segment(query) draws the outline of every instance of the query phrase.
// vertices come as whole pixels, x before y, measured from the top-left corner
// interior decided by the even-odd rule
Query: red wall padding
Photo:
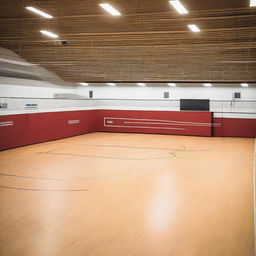
[[[141,111],[119,110],[99,110],[98,115],[98,131],[124,132],[147,133],[171,134],[180,135],[187,135],[208,136],[212,136],[212,112],[199,112],[163,111]]]
[[[256,119],[248,119],[228,118],[214,118],[214,124],[216,125],[220,125],[220,127],[215,127],[214,130],[213,136],[220,137],[245,137],[252,138],[256,137]]]
[[[89,110],[87,111],[80,111],[58,112],[41,113],[31,114],[25,114],[5,116],[0,116],[0,122],[4,122],[13,121],[13,125],[0,127],[0,150],[5,149],[47,141],[93,132],[96,130],[96,125],[97,117],[96,110]],[[72,124],[68,124],[68,120],[79,120],[79,123]]]
[[[121,132],[150,133],[184,135],[207,136],[222,136],[245,137],[256,137],[256,119],[215,118],[213,123],[217,126],[212,129],[212,113],[208,112],[152,111],[108,110],[85,110],[83,111],[51,112],[47,113],[23,114],[4,116],[0,116],[0,150],[63,138],[98,131]],[[79,120],[79,123],[68,124],[72,120]]]

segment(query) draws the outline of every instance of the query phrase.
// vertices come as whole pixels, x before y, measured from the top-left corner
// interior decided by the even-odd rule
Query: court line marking
[[[112,157],[96,156],[90,155],[76,154],[66,153],[51,152],[41,153],[43,154],[47,154],[52,155],[50,154],[59,155],[64,155],[68,156],[83,157],[93,158],[106,159],[124,160],[135,161],[140,161],[153,160],[168,159],[172,157],[168,156],[166,157],[150,158],[122,158]],[[174,157],[176,156],[175,153],[170,153],[170,152],[168,153]]]
[[[192,124],[201,124],[205,125],[208,124],[208,125],[213,123],[206,123],[192,122],[176,121],[165,120],[153,119],[146,119],[130,118],[125,118],[109,117],[104,117],[104,122],[105,120],[105,119],[109,119],[124,120],[131,120],[146,121],[151,121],[171,123],[177,123]]]
[[[122,123],[127,124],[125,123],[130,124],[145,124],[160,125],[171,125],[176,126],[174,125],[179,126],[197,126],[206,127],[210,127],[213,125],[209,124],[190,124],[174,123],[167,123],[161,122],[163,123],[153,122],[137,122],[125,121]]]
[[[31,179],[46,180],[50,180],[69,181],[76,181],[74,180],[81,181],[85,181],[96,180],[94,181],[101,180],[111,180],[127,178],[131,178],[143,175],[153,171],[156,171],[154,170],[149,171],[145,170],[141,171],[138,170],[137,169],[135,174],[127,175],[122,175],[124,176],[118,175],[106,177],[85,178],[73,178],[69,179],[61,178],[48,178],[32,176],[27,176],[11,174],[0,173],[0,176],[15,177],[20,178]]]
[[[121,148],[138,149],[149,150],[153,150],[170,151],[179,151],[186,150],[185,146],[181,144],[175,144],[182,147],[182,149],[172,148],[166,148],[144,147],[131,146],[119,145],[103,144],[89,144],[77,143],[73,143],[73,145],[91,146],[96,147],[106,147]]]
[[[68,190],[70,189],[64,190],[54,190],[48,189],[50,190],[44,189],[34,189],[26,188],[14,187],[4,186],[0,186],[0,188],[6,189],[17,190],[29,191],[44,192],[84,192],[89,190],[87,189],[81,189],[79,190],[80,189]]]
[[[86,178],[76,178],[78,179],[72,178],[74,179],[66,178],[68,179],[60,178],[54,178],[40,177],[32,176],[18,175],[14,174],[0,173],[0,176],[12,177],[29,179],[48,180],[57,180],[61,181],[66,180],[106,180],[128,178],[135,176],[133,175],[114,176],[106,177]],[[122,148],[141,149],[156,150],[171,151],[175,151],[173,152],[167,152],[173,156],[174,157],[169,157],[164,159],[174,159],[178,157],[176,155],[177,151],[209,151],[212,149],[196,150],[187,150],[185,146],[181,144],[176,144],[182,147],[184,149],[180,149],[160,148],[149,148],[141,147],[125,146],[105,145],[101,145],[83,144],[71,143],[74,145],[97,146],[95,147],[109,147]],[[15,167],[26,171],[27,169],[18,165],[15,160],[30,158],[28,157],[21,157],[19,158],[13,159],[8,162],[4,163],[7,164],[15,164]],[[56,148],[58,149],[54,149],[47,152],[36,152],[36,154],[56,154],[52,151],[64,148]],[[140,172],[141,175],[144,172]],[[138,159],[133,159],[136,160]]]
[[[136,128],[152,129],[160,129],[175,130],[187,130],[184,128],[175,128],[159,127],[148,127],[144,126],[146,127],[140,126],[128,126],[112,125],[106,125],[104,124],[105,127],[111,127],[115,128],[113,127],[124,128],[134,128],[138,129]]]

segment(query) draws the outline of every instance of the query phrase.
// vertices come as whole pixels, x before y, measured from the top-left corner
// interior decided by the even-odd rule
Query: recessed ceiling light
[[[107,85],[111,86],[115,86],[117,84],[113,83],[107,83]]]
[[[174,83],[168,83],[168,86],[175,87],[177,85]]]
[[[212,87],[212,84],[210,83],[204,83],[203,85],[206,87]]]
[[[189,27],[191,31],[196,32],[200,32],[200,30],[197,25],[193,24],[189,24],[188,27]]]
[[[172,0],[168,2],[170,2],[170,3],[176,10],[179,14],[187,14],[188,12],[188,11],[183,5],[180,1],[176,0]]]
[[[250,0],[250,7],[256,7],[256,0]]]
[[[98,4],[112,15],[115,16],[120,16],[121,14],[120,12],[109,4],[108,3],[104,3],[102,4]]]
[[[46,30],[40,30],[41,33],[48,36],[52,38],[58,38],[59,36],[53,33]]]
[[[146,84],[144,83],[137,83],[138,86],[146,86]]]
[[[48,19],[52,19],[54,17],[48,14],[33,7],[29,6],[24,8],[26,8],[26,9],[35,13],[43,17]]]
[[[77,83],[83,86],[88,86],[90,84],[83,82],[79,83]]]
[[[247,83],[241,83],[241,86],[244,87],[248,87],[250,85]]]

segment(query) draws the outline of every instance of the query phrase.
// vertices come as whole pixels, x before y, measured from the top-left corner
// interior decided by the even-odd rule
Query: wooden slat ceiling
[[[104,1],[90,0],[1,0],[0,19],[0,46],[13,50],[28,61],[39,64],[61,76],[64,80],[72,82],[91,81],[215,81],[230,82],[234,81],[249,82],[256,82],[256,8],[249,8],[249,0],[181,0],[190,13],[186,15],[180,15],[174,11],[167,0],[110,0]],[[69,44],[65,46],[57,45],[55,41],[39,34],[39,29],[46,29],[59,35],[61,40],[68,40]],[[108,2],[118,9],[123,15],[116,17],[107,14],[98,4],[104,2]],[[54,19],[48,20],[27,11],[24,6],[33,6],[54,16]],[[201,29],[201,33],[192,33],[186,26],[191,23],[197,24]]]

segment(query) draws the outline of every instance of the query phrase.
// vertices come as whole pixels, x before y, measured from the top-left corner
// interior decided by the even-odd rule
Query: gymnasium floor
[[[1,209],[0,213],[1,229],[1,256],[27,255],[32,256],[168,256],[254,256],[253,193],[254,139],[193,137],[162,135],[94,133],[0,152],[1,182]]]

